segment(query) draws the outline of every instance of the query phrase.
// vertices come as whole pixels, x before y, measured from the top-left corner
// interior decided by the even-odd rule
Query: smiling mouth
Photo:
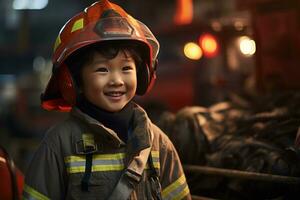
[[[118,91],[114,91],[112,92],[107,92],[103,93],[107,96],[112,97],[119,97],[125,94],[125,92]]]

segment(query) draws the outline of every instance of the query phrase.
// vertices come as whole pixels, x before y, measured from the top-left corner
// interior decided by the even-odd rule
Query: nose
[[[109,84],[111,86],[122,86],[124,84],[121,74],[117,72],[113,72],[115,73],[112,73],[110,77]]]

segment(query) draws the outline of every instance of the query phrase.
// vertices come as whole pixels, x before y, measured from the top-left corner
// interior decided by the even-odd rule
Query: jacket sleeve
[[[54,200],[64,199],[65,194],[64,173],[64,168],[63,163],[59,157],[58,157],[56,152],[52,150],[46,142],[42,142],[35,154],[27,170],[25,177],[25,183],[23,193],[23,199],[45,200],[50,199],[56,199]]]
[[[164,141],[162,144],[160,152],[161,162],[160,170],[161,172],[161,176],[162,196],[163,200],[187,199],[190,200],[191,198],[190,192],[188,187],[182,166],[178,155],[175,148],[167,136],[164,136]]]

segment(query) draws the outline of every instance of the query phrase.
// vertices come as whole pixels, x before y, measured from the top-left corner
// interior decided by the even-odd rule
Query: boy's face
[[[108,59],[98,53],[95,53],[91,62],[83,66],[81,74],[82,76],[82,91],[85,97],[92,103],[100,108],[110,112],[117,112],[121,110],[134,96],[136,92],[137,84],[137,76],[135,63],[129,52],[125,50],[124,51],[120,50],[116,57],[112,59]]]

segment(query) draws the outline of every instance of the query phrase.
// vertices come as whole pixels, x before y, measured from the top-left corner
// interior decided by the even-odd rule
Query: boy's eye
[[[96,70],[96,72],[108,72],[108,69],[104,67],[98,67]]]
[[[133,70],[133,67],[131,66],[125,66],[124,68],[123,66],[123,71],[128,71]]]

